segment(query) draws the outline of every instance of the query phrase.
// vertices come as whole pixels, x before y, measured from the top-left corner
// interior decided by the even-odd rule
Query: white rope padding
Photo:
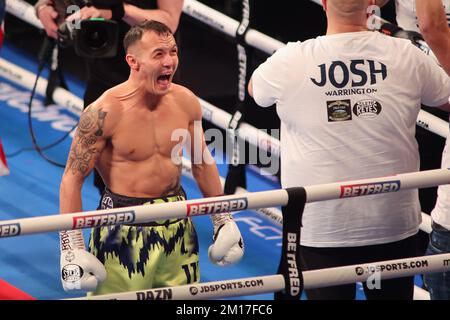
[[[430,293],[422,288],[415,285],[414,289],[413,300],[431,300]]]
[[[310,289],[361,282],[371,281],[376,279],[381,280],[438,272],[445,272],[450,270],[450,253],[436,255],[392,260],[331,268],[303,271],[304,289]],[[103,295],[79,298],[73,300],[106,300],[110,299],[125,300],[159,299],[182,300],[193,300],[214,299],[261,294],[280,291],[285,289],[285,283],[283,275],[273,275],[202,283],[179,286]]]
[[[273,222],[278,226],[282,227],[283,218],[282,213],[278,208],[274,207],[267,207],[265,208],[261,208],[253,209],[251,210],[263,217],[270,219]],[[187,158],[182,158],[182,167],[183,175],[190,178],[190,179],[194,180],[191,163]],[[245,193],[249,192],[245,188],[237,187],[235,193],[236,195]],[[223,188],[225,183],[225,179],[220,176],[220,180]],[[431,229],[431,224],[430,227]]]
[[[418,188],[425,188],[450,183],[450,173],[449,169],[436,169],[426,171],[400,174],[388,177],[383,177],[372,179],[366,179],[344,182],[307,186],[305,188],[307,195],[307,202],[311,202],[337,199],[345,197],[345,191],[352,186],[361,185],[363,189],[366,184],[372,186],[386,183],[391,185],[391,187],[396,188],[397,182],[399,190]],[[357,196],[364,196],[369,194],[354,195]],[[388,187],[385,184],[383,188]]]
[[[275,207],[268,207],[266,208],[253,209],[254,212],[270,220],[275,224],[280,227],[282,227],[283,221],[282,211]],[[427,213],[422,212],[421,214],[422,218],[422,222],[419,227],[419,229],[427,233],[431,233],[432,227],[431,217]],[[190,161],[183,157],[182,162],[183,174],[189,178],[194,179],[192,172],[192,167]],[[248,191],[241,187],[237,187],[235,193],[238,194],[247,193]],[[222,176],[220,179],[223,186],[225,181],[225,180]]]
[[[320,0],[309,0],[311,1],[321,6],[322,6],[322,1]]]
[[[211,8],[195,0],[184,0],[183,12],[199,21],[212,27],[235,39],[237,30],[239,26],[239,22],[218,11]],[[269,54],[273,54],[278,49],[284,46],[285,44],[258,31],[250,28],[245,35],[245,39],[246,43]]]
[[[44,28],[40,20],[36,17],[34,7],[30,4],[22,0],[6,0],[6,11],[11,14],[24,21],[40,29]]]
[[[103,226],[136,223],[145,223],[150,221],[177,218],[183,218],[191,216],[215,214],[276,206],[285,206],[288,201],[288,195],[285,189],[274,190],[239,194],[168,203],[154,204],[150,206],[136,206],[121,208],[44,216],[29,218],[0,221],[0,237],[7,237],[47,232],[97,227]],[[377,194],[417,188],[423,188],[450,183],[450,169],[437,169],[426,171],[400,174],[395,176],[357,180],[310,186],[304,187],[306,192],[306,201],[311,202]]]
[[[446,139],[449,132],[449,123],[435,116],[430,113],[423,110],[419,110],[418,118],[416,122],[417,125],[433,133],[438,135],[443,138]]]

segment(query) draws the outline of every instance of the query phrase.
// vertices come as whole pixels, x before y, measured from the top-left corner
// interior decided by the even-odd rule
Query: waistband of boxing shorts
[[[177,193],[163,196],[160,197],[148,198],[130,197],[118,194],[113,192],[106,187],[101,198],[99,208],[108,209],[125,207],[143,205],[149,205],[157,203],[167,203],[181,201],[186,200],[186,194],[183,188],[181,186]],[[179,222],[187,218],[180,218],[176,219],[172,219],[155,221],[145,223],[131,224],[123,224],[127,226],[138,227],[158,227],[163,226],[167,227],[172,224]]]

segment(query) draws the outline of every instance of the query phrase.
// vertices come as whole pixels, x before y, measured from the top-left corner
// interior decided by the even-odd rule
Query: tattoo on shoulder
[[[73,174],[80,173],[84,175],[88,173],[90,164],[94,157],[98,152],[97,148],[94,146],[98,140],[99,137],[103,136],[103,131],[104,123],[107,113],[100,109],[90,108],[81,115],[77,130],[66,165],[66,171],[70,169]]]

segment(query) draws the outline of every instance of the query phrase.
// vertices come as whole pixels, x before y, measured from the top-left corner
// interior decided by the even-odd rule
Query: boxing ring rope
[[[43,29],[43,26],[39,19],[36,17],[34,7],[30,4],[22,0],[6,0],[6,11],[20,19],[40,29]]]
[[[322,6],[322,4],[321,0],[310,0],[310,1],[315,3],[321,6]]]
[[[6,220],[0,220],[0,237],[7,237],[57,231],[97,227],[127,223],[144,223],[155,220],[163,220],[253,209],[276,206],[285,206],[288,202],[288,189],[278,189],[266,191],[254,192],[167,203],[155,204],[148,206],[136,206],[104,210],[97,210],[66,214],[51,215],[29,218]],[[399,174],[394,176],[330,183],[303,187],[306,192],[306,202],[312,202],[378,194],[417,188],[425,188],[450,183],[450,169],[437,169],[432,170]]]
[[[143,223],[153,220],[157,220],[214,214],[225,212],[271,206],[282,206],[288,203],[288,192],[284,189],[275,190],[168,203],[154,204],[150,206],[140,206],[48,216],[0,221],[0,237],[8,237],[63,230],[88,228],[128,223]],[[368,280],[376,271],[385,279],[424,273],[443,272],[450,270],[450,254],[401,259],[327,269],[323,269],[303,272],[306,289]],[[394,176],[341,182],[304,187],[306,194],[306,202],[322,201],[350,197],[371,195],[421,187],[429,187],[450,182],[450,169],[439,169],[427,171],[401,174]],[[284,288],[285,282],[283,275],[272,275],[272,276],[222,281],[169,288],[146,290],[134,295],[136,299],[144,294],[158,294],[158,290],[169,290],[172,299],[185,299],[189,297],[196,299],[217,298],[279,291]],[[107,296],[108,299],[124,297],[129,300],[134,293],[119,293]],[[208,294],[200,295],[203,291]]]
[[[191,200],[171,203],[154,204],[150,206],[139,206],[59,215],[0,221],[0,237],[8,237],[54,231],[88,228],[127,223],[142,223],[154,220],[213,214],[224,212],[261,207],[286,205],[289,199],[286,189],[276,190]],[[446,254],[393,260],[334,268],[307,271],[303,272],[305,289],[364,281],[370,279],[374,272],[379,272],[379,276],[386,279],[426,273],[450,271],[450,254]],[[395,176],[349,181],[304,187],[306,194],[306,202],[311,202],[391,192],[421,187],[428,187],[450,182],[450,169],[438,169],[428,171],[400,174]],[[160,289],[154,289],[130,293],[121,293],[95,297],[99,299],[140,298],[144,294],[159,294],[158,291],[170,292],[171,299],[188,299],[220,298],[241,295],[245,295],[278,291],[284,289],[285,281],[282,275],[230,280]]]
[[[302,271],[304,282],[304,289],[310,289],[369,281],[374,277],[375,272],[379,272],[380,279],[389,279],[443,271],[450,270],[450,253],[437,255],[391,260],[355,265],[306,271]],[[149,297],[165,297],[174,300],[193,300],[214,299],[270,293],[280,291],[285,288],[285,281],[282,275],[264,276],[209,282],[164,288],[144,290],[87,297],[71,299],[69,300],[106,300],[110,299],[125,300],[140,300]]]
[[[282,227],[283,222],[282,211],[275,207],[267,207],[265,208],[253,209],[254,212],[269,219],[278,226]],[[423,231],[429,234],[432,230],[431,225],[432,224],[430,216],[422,212],[421,214],[422,218],[422,222],[419,228]],[[183,174],[189,178],[194,179],[192,173],[192,169],[191,164],[189,160],[183,157],[182,162]],[[248,192],[247,190],[241,187],[236,187],[236,194],[240,194]],[[225,178],[221,177],[220,178],[222,185],[224,185]]]

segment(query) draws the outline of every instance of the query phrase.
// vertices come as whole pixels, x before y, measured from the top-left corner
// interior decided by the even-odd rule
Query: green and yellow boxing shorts
[[[98,258],[105,266],[107,273],[107,277],[105,281],[97,286],[96,290],[88,295],[95,295],[119,292],[143,290],[152,288],[182,285],[199,282],[199,275],[198,240],[194,225],[189,218],[150,222],[145,224],[108,226],[92,229],[89,244],[90,252]],[[132,198],[116,194],[108,190],[105,191],[101,199],[99,209],[107,209],[140,205],[150,205],[156,203],[173,202],[186,200],[185,191],[181,187],[177,194],[156,198]]]

